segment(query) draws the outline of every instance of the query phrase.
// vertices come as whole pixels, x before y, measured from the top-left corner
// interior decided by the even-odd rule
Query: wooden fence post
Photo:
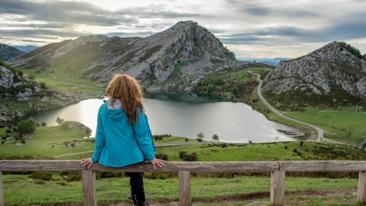
[[[281,169],[279,170],[275,170],[271,172],[271,181],[270,200],[270,204],[276,206],[283,206],[285,201],[284,202],[285,190],[285,171]]]
[[[82,170],[82,182],[83,190],[84,206],[97,206],[96,193],[96,176],[95,171],[91,170]]]
[[[191,206],[191,198],[190,189],[191,179],[191,175],[189,171],[179,171],[179,188],[180,186],[179,195],[179,206]]]
[[[362,203],[366,203],[366,171],[362,171],[364,172],[359,172],[358,185],[357,198],[358,202]]]
[[[5,202],[4,189],[3,184],[2,173],[0,170],[0,206],[5,206]]]

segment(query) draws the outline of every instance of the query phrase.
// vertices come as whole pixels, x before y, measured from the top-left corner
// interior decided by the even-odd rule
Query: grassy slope
[[[36,181],[25,175],[4,175],[5,198],[8,205],[26,205],[52,203],[52,204],[82,202],[82,190],[80,181],[64,182],[58,175],[54,175],[52,181]],[[269,176],[237,176],[232,178],[221,178],[193,177],[192,182],[192,195],[193,201],[198,201],[210,198],[219,198],[223,196],[234,196],[240,194],[255,192],[268,192],[270,187],[270,180]],[[351,190],[357,188],[357,180],[352,178],[340,178],[336,179],[322,178],[312,178],[286,177],[286,191],[301,191],[310,189],[315,190],[333,190],[335,187],[338,191],[342,189]],[[129,194],[129,182],[127,177],[122,178],[105,178],[97,180],[97,196],[99,203],[126,201]],[[149,201],[161,201],[165,202],[170,201],[176,201],[178,197],[178,180],[175,176],[174,178],[158,179],[145,178],[145,190]],[[324,199],[328,201],[334,200],[332,205],[343,203],[346,205],[355,205],[355,193],[351,195],[326,198],[322,197],[305,198],[312,203],[317,202],[323,202],[318,199]],[[286,196],[288,202],[298,203],[295,205],[300,205],[299,202],[304,200],[303,198],[294,196]],[[259,199],[268,203],[269,197]],[[246,202],[257,201],[252,199]],[[303,204],[312,206],[315,204]],[[326,204],[316,204],[320,206]],[[222,205],[218,203],[214,205]]]
[[[366,140],[366,112],[358,112],[353,108],[343,107],[338,110],[332,109],[320,109],[309,107],[303,112],[286,112],[287,115],[310,123],[315,124],[325,129],[325,137],[339,141],[342,141],[353,144],[360,144]]]
[[[0,158],[4,159],[12,157],[15,158],[35,158],[39,159],[44,158],[52,158],[53,156],[68,153],[87,151],[93,149],[93,143],[83,140],[83,137],[86,136],[83,132],[76,128],[68,128],[66,129],[61,126],[56,126],[54,127],[38,127],[30,140],[27,140],[26,144],[18,146],[13,143],[6,142],[5,144],[0,145]],[[67,147],[63,144],[66,142],[73,141],[73,140],[80,141],[80,146],[72,148],[73,147]]]
[[[78,75],[74,76],[73,73],[64,72],[56,70],[49,70],[27,69],[21,70],[27,75],[32,75],[35,77],[35,81],[40,82],[45,82],[48,87],[70,93],[77,94],[85,94],[96,93],[104,90],[104,84],[95,82],[82,78]]]

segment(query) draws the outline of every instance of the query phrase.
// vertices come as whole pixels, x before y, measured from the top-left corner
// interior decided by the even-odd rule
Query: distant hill
[[[16,48],[21,51],[25,53],[27,53],[37,48],[38,48],[38,47],[31,45],[20,45],[16,46],[13,46]]]
[[[251,63],[261,63],[273,66],[277,66],[281,61],[286,60],[290,60],[290,58],[284,58],[280,57],[282,58],[240,58],[239,61]]]
[[[9,62],[15,67],[53,69],[81,77],[85,77],[100,82],[105,82],[109,80],[114,73],[126,73],[135,77],[140,80],[145,89],[149,91],[164,91],[191,92],[193,86],[201,79],[210,74],[224,69],[239,66],[233,53],[224,47],[220,40],[203,27],[192,21],[183,21],[176,24],[166,30],[144,38],[130,37],[132,38],[108,37],[100,35],[84,36],[78,38],[74,40],[67,40],[62,42],[50,44],[36,49],[24,55]]]
[[[284,61],[274,70],[269,73],[264,80],[263,90],[268,97],[283,103],[295,102],[302,105],[306,104],[321,105],[319,104],[332,105],[343,105],[364,104],[366,99],[366,60],[365,55],[362,55],[359,50],[343,42],[333,42],[304,56],[292,60]]]
[[[21,51],[14,47],[6,45],[7,44],[0,44],[0,60],[6,61],[14,57],[24,54],[25,53]]]

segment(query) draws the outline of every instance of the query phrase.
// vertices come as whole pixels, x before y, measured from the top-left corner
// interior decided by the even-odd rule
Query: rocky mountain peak
[[[210,74],[229,67],[235,68],[238,64],[233,53],[224,47],[220,40],[217,38],[205,28],[192,21],[182,21],[165,30],[145,38],[131,38],[109,37],[98,35],[80,37],[76,39],[54,44],[34,51],[29,54],[24,58],[20,58],[10,63],[19,67],[42,67],[62,70],[73,71],[77,75],[102,82],[108,81],[114,73],[127,73],[139,79],[145,89],[153,91],[166,91],[189,92],[200,79]],[[38,52],[43,50],[47,52]]]
[[[199,26],[198,23],[190,20],[186,21],[180,21],[176,23],[176,24],[169,28],[172,28],[170,29],[184,28],[191,27],[195,27]]]
[[[366,60],[359,50],[344,42],[332,42],[306,55],[287,61],[281,62],[277,68],[268,74],[264,80],[263,90],[268,95],[278,99],[293,96],[293,98],[297,97],[309,102],[318,101],[320,97],[329,104],[346,104],[358,102],[366,99]]]

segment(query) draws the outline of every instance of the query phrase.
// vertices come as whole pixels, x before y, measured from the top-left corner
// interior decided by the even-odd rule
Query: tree
[[[219,141],[219,136],[216,134],[215,133],[212,137],[213,140],[218,141]]]
[[[201,132],[197,134],[197,137],[200,138],[204,138],[204,134]]]
[[[30,119],[20,121],[18,124],[18,130],[19,134],[22,134],[33,133],[36,127],[36,123],[32,118],[28,118]]]
[[[41,88],[45,89],[47,86],[45,82],[41,82],[40,84]]]

